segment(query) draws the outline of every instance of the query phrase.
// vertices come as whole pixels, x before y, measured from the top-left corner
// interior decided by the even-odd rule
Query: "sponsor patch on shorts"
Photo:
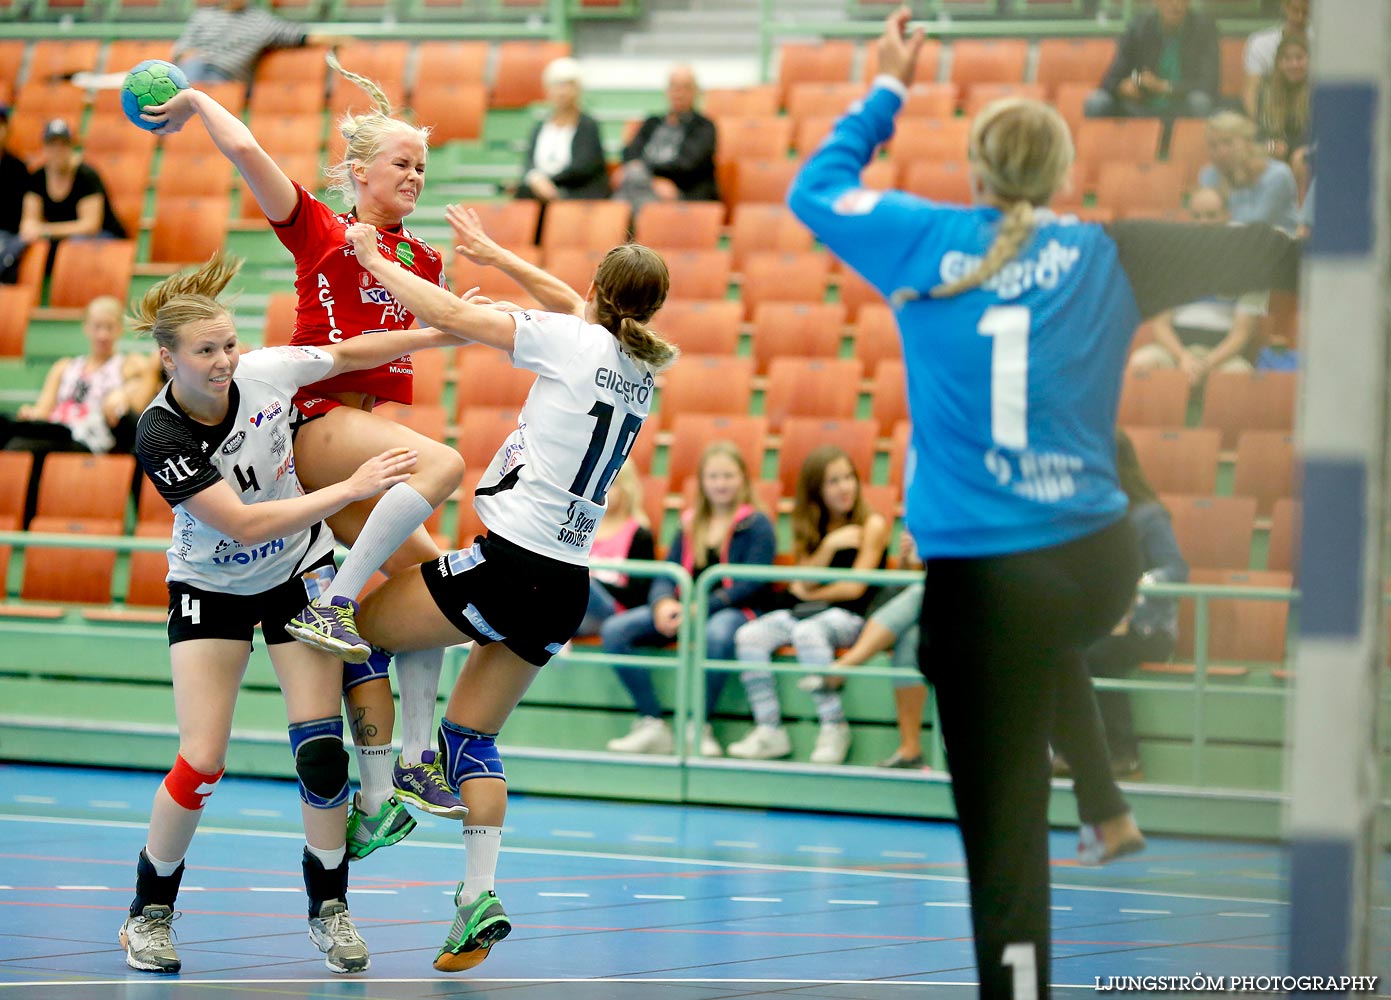
[[[504,641],[506,637],[494,629],[486,620],[474,604],[470,603],[462,612],[463,616],[470,622],[479,633],[494,641]]]
[[[478,546],[474,545],[466,549],[454,551],[440,557],[439,571],[444,575],[458,576],[487,561]]]

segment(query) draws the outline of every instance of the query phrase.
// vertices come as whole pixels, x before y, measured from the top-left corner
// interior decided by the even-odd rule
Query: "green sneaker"
[[[350,860],[362,860],[378,848],[393,845],[406,837],[416,826],[416,822],[407,812],[404,806],[394,797],[388,798],[376,814],[370,816],[361,810],[361,792],[355,794],[349,812],[346,829],[347,855]]]
[[[455,897],[457,912],[443,947],[433,963],[435,969],[444,972],[455,972],[467,970],[481,963],[487,956],[492,945],[503,939],[510,933],[511,924],[495,892],[490,890],[471,903],[463,905],[458,901],[463,889],[462,881],[456,890]]]

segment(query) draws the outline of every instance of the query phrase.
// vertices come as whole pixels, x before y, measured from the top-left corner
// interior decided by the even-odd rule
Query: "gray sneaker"
[[[126,949],[126,962],[132,969],[170,974],[180,972],[181,962],[173,945],[172,921],[178,916],[168,906],[151,904],[144,907],[140,915],[127,918],[121,927],[119,933],[120,944]]]
[[[371,966],[367,946],[356,930],[345,904],[339,900],[328,900],[321,905],[319,917],[309,917],[309,935],[316,947],[326,955],[326,967],[334,973],[354,973],[366,971]]]

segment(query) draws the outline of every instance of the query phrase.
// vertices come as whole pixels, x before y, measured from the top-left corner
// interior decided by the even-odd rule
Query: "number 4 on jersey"
[[[599,458],[608,439],[614,408],[612,404],[597,401],[588,413],[596,419],[589,444],[569,492],[584,497],[588,492]],[[643,424],[642,418],[630,413],[625,415],[618,437],[608,461],[594,486],[590,499],[597,504],[603,505],[609,487],[630,451]]]

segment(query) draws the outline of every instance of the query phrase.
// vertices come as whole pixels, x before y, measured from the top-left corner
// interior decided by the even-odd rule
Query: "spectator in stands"
[[[1140,584],[1183,583],[1188,580],[1188,566],[1179,548],[1168,513],[1144,475],[1131,439],[1121,430],[1116,431],[1117,469],[1121,486],[1128,498],[1128,518],[1140,542],[1143,573]],[[1113,631],[1089,647],[1084,655],[1092,677],[1124,678],[1145,662],[1166,662],[1173,654],[1177,640],[1178,600],[1170,598],[1151,598],[1139,592],[1128,615]],[[1096,702],[1103,723],[1113,776],[1137,780],[1143,777],[1128,693],[1121,691],[1096,691]],[[1066,710],[1059,709],[1057,726],[1077,725]],[[1068,773],[1068,763],[1059,754],[1054,761],[1054,773]]]
[[[1310,110],[1309,53],[1307,42],[1302,36],[1288,35],[1281,41],[1277,51],[1275,69],[1264,80],[1259,91],[1255,119],[1258,129],[1258,139],[1263,142],[1269,155],[1290,164],[1300,191],[1305,189],[1308,175],[1307,158],[1312,136],[1312,127]]]
[[[607,493],[606,512],[595,531],[591,557],[596,560],[651,560],[655,558],[654,536],[643,509],[641,481],[630,464],[624,463]],[[647,603],[651,579],[590,566],[590,597],[585,616],[576,635],[586,637],[599,635],[602,624],[617,614]]]
[[[729,745],[730,756],[748,759],[774,759],[790,755],[791,744],[783,723],[774,675],[765,668],[779,648],[791,642],[799,664],[824,667],[833,661],[836,649],[850,645],[864,626],[866,612],[878,589],[864,582],[796,580],[787,589],[796,603],[789,608],[774,610],[742,626],[735,635],[736,654],[746,667],[741,677],[756,723],[745,739]],[[867,506],[860,488],[860,477],[849,456],[838,446],[826,445],[813,450],[800,469],[792,518],[797,566],[809,568],[871,569],[884,567],[890,526],[887,519]],[[821,726],[810,759],[813,764],[839,764],[846,760],[851,736],[839,692],[817,675],[807,675],[799,685],[812,693]]]
[[[693,509],[686,512],[667,558],[695,576],[709,566],[723,563],[771,565],[776,550],[773,523],[758,507],[743,458],[735,446],[720,440],[706,447],[698,467],[699,492]],[[644,647],[665,645],[675,639],[681,623],[682,605],[670,580],[658,576],[651,585],[648,604],[616,615],[605,622],[600,632],[605,653],[631,656]],[[769,587],[761,581],[730,580],[710,590],[706,634],[707,657],[717,660],[735,660],[734,633],[765,608]],[[609,750],[632,753],[670,754],[674,740],[647,668],[616,666],[615,671],[633,699],[638,715],[629,734],[607,742]],[[711,670],[705,674],[706,713],[713,713],[729,673]],[[723,752],[708,722],[699,738],[698,748],[702,756],[720,756]]]
[[[523,177],[516,196],[547,202],[557,199],[604,199],[610,196],[610,187],[598,123],[580,109],[580,75],[578,62],[567,57],[552,61],[542,73],[551,114],[533,127],[523,168]]]
[[[26,513],[26,522],[33,513],[42,461],[49,452],[129,452],[133,446],[135,422],[159,387],[148,356],[117,354],[115,348],[123,329],[121,302],[103,295],[89,302],[82,326],[90,348],[85,356],[59,359],[51,366],[36,402],[19,408],[16,421],[0,419],[0,445],[7,450],[26,450],[36,455]]]
[[[1250,371],[1252,366],[1245,354],[1254,341],[1261,319],[1266,313],[1266,293],[1252,293],[1238,297],[1211,297],[1161,313],[1151,321],[1155,341],[1139,348],[1132,354],[1128,366],[1135,371],[1177,367],[1184,371],[1191,385],[1199,385],[1211,371]],[[1225,200],[1220,189],[1200,188],[1190,196],[1189,213],[1192,221],[1226,225],[1230,220]]]
[[[1086,100],[1085,113],[1088,117],[1208,116],[1220,91],[1219,37],[1216,24],[1208,14],[1190,8],[1190,0],[1157,0],[1153,9],[1136,14],[1117,43],[1116,54],[1099,87]]]
[[[1248,115],[1257,118],[1258,96],[1262,81],[1275,70],[1277,49],[1284,37],[1298,36],[1312,41],[1312,25],[1310,17],[1310,0],[1283,0],[1282,7],[1284,18],[1283,23],[1253,32],[1248,38],[1243,53],[1245,76],[1243,91],[1243,105]]]
[[[52,245],[48,264],[50,271],[58,242],[71,237],[108,237],[123,239],[127,234],[111,207],[102,178],[95,168],[84,162],[75,148],[72,131],[64,119],[52,119],[45,127],[42,138],[42,163],[29,177],[21,212],[20,236],[26,243],[46,238]]]
[[[29,170],[22,160],[7,149],[10,108],[0,104],[0,282],[13,283],[17,277],[17,266],[25,243],[19,235],[24,197],[29,185]]]
[[[251,83],[260,56],[269,49],[298,47],[308,45],[334,45],[349,41],[348,37],[307,32],[304,26],[278,17],[259,7],[249,5],[247,0],[222,0],[217,7],[196,7],[190,16],[182,33],[174,45],[172,59],[193,83],[238,82]]]
[[[667,88],[668,108],[666,114],[649,116],[624,150],[616,197],[629,201],[636,210],[652,200],[719,200],[715,179],[716,130],[713,122],[694,109],[698,90],[694,73],[689,65],[677,65],[671,72]]]
[[[1255,123],[1238,112],[1224,111],[1211,116],[1205,128],[1210,163],[1201,169],[1198,179],[1200,186],[1217,188],[1225,194],[1231,221],[1238,223],[1264,222],[1292,234],[1297,227],[1298,189],[1291,167],[1280,160],[1271,158],[1257,142]]]

